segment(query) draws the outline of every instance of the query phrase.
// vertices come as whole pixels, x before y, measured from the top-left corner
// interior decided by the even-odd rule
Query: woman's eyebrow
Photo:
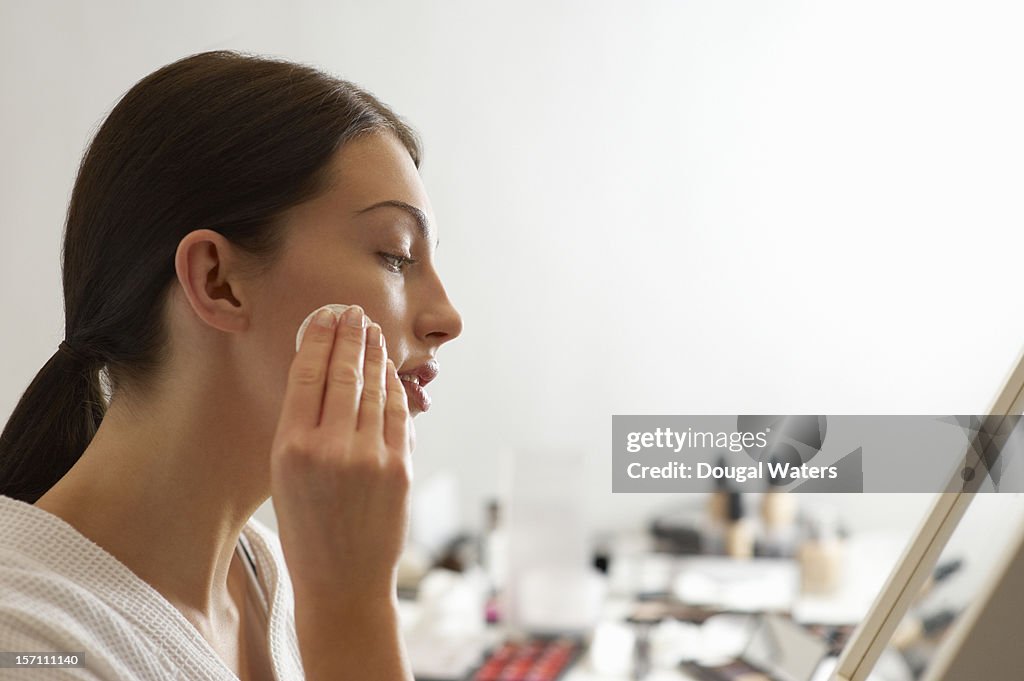
[[[417,207],[405,202],[398,200],[386,200],[374,204],[358,211],[354,214],[359,215],[378,208],[385,207],[393,207],[398,208],[406,212],[415,219],[418,228],[424,240],[429,242],[431,230],[425,213]],[[437,239],[434,244],[435,250],[439,245],[439,239]]]

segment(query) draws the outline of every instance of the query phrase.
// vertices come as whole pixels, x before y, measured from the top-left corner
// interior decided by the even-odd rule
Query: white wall
[[[1024,217],[1024,91],[1020,87],[1024,14],[1014,2],[863,1],[858,3],[646,0],[634,2],[279,2],[68,2],[0,3],[0,149],[0,311],[8,331],[0,358],[0,415],[6,414],[64,334],[58,259],[63,218],[77,163],[91,132],[123,92],[149,71],[192,52],[227,47],[307,61],[370,88],[414,124],[427,142],[423,175],[441,227],[440,268],[466,326],[463,338],[443,349],[433,411],[418,420],[417,475],[454,467],[463,486],[463,517],[475,524],[482,498],[498,489],[497,451],[522,448],[583,451],[587,517],[594,527],[623,527],[674,501],[662,495],[610,495],[611,413],[974,413],[983,411],[1024,340],[1024,315],[1017,314]],[[839,498],[855,525],[914,524],[927,497]]]

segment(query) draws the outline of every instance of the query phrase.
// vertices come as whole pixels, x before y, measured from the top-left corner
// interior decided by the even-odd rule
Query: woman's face
[[[285,217],[286,243],[280,259],[258,285],[259,295],[254,298],[251,322],[260,357],[273,357],[275,364],[267,378],[282,385],[295,352],[295,332],[312,310],[329,303],[361,305],[370,319],[382,326],[387,352],[404,380],[418,373],[421,381],[431,379],[437,368],[435,357],[441,345],[461,334],[462,319],[448,298],[434,263],[438,234],[432,209],[417,170],[406,148],[391,134],[370,134],[350,141],[338,151],[331,164],[333,183],[320,196],[291,210]],[[430,406],[418,389],[404,381],[413,417]],[[276,414],[281,409],[279,400],[272,408]]]

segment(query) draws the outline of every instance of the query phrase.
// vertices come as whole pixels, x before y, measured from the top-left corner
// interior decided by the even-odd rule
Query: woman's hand
[[[296,623],[308,679],[313,667],[322,671],[326,678],[339,678],[340,664],[357,664],[363,678],[378,678],[364,671],[403,662],[395,612],[396,565],[407,534],[411,475],[410,420],[405,390],[387,353],[379,325],[369,323],[360,307],[351,306],[335,325],[333,312],[323,309],[308,327],[290,369],[282,411],[271,449],[271,491],[281,542],[296,596]],[[390,679],[408,672],[394,667]],[[344,642],[346,627],[353,627]]]

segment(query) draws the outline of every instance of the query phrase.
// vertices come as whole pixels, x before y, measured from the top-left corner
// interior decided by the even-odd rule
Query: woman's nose
[[[461,316],[449,299],[445,290],[438,278],[428,303],[417,321],[417,335],[434,346],[439,346],[459,336],[463,328],[463,322]]]
[[[424,328],[427,329],[425,336],[427,340],[438,346],[455,338],[461,334],[463,327],[462,317],[446,296],[444,296],[443,303],[437,306],[428,316]]]

